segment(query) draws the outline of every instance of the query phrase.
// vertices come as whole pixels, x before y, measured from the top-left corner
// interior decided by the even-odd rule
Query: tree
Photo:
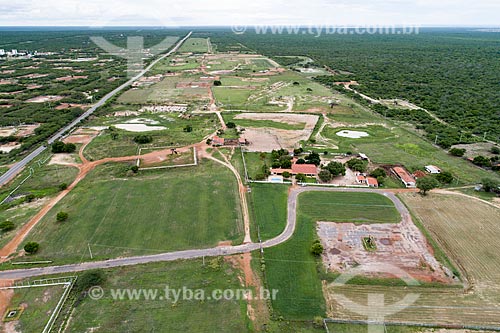
[[[331,172],[325,169],[326,170],[322,170],[319,174],[319,177],[322,182],[330,182],[332,179],[333,178]]]
[[[130,167],[130,170],[134,173],[136,174],[137,172],[138,174],[139,168],[137,165],[134,165]]]
[[[378,168],[376,169],[370,173],[370,176],[378,179],[380,177],[384,178],[388,175],[387,174],[385,170],[381,168]]]
[[[327,170],[331,173],[332,177],[336,177],[341,175],[345,175],[346,173],[346,169],[344,165],[342,163],[333,161],[334,162],[330,162],[325,168]]]
[[[483,190],[486,192],[497,192],[500,185],[500,183],[497,181],[493,179],[487,178],[483,178],[485,179],[482,179]]]
[[[492,165],[491,160],[486,157],[482,156],[478,156],[473,159],[473,163],[478,166],[485,167],[489,167]]]
[[[233,129],[236,128],[236,124],[233,122],[229,122],[227,123],[226,124],[227,128]]]
[[[64,147],[63,152],[66,153],[71,153],[75,152],[76,148],[76,145],[72,143],[67,143],[69,144],[65,144]]]
[[[282,172],[284,173],[282,174],[284,178],[290,178],[291,174],[289,172],[285,171],[286,172]]]
[[[56,218],[57,222],[62,222],[66,221],[69,217],[69,214],[67,212],[61,211],[59,213],[58,211]]]
[[[316,240],[312,245],[310,250],[311,252],[314,256],[319,256],[323,253],[324,249],[323,245],[321,244],[319,240]]]
[[[0,230],[4,232],[7,232],[15,229],[15,224],[13,222],[9,221],[5,221],[0,223]]]
[[[466,149],[453,148],[449,150],[449,153],[454,156],[461,157],[463,157],[465,155],[466,151]]]
[[[307,178],[304,174],[300,173],[298,174],[297,174],[295,178],[296,178],[297,182],[304,183],[306,182]]]
[[[364,161],[355,158],[350,160],[346,163],[349,168],[354,171],[363,172],[365,172],[367,168],[368,164],[366,161]]]
[[[53,143],[52,148],[52,153],[56,154],[61,153],[65,152],[64,151],[65,144],[61,141],[57,141]]]
[[[416,184],[418,189],[420,189],[420,193],[423,195],[426,195],[428,191],[429,191],[438,187],[439,185],[438,181],[433,177],[427,176],[428,177],[423,177],[418,179]]]
[[[223,83],[219,80],[215,80],[213,84],[215,85],[213,86],[221,86],[222,84]]]
[[[153,137],[148,135],[144,135],[143,134],[135,136],[133,140],[138,144],[147,144],[153,142]]]
[[[444,171],[437,175],[436,174],[436,179],[440,182],[444,184],[450,184],[453,180],[454,179],[453,175],[449,172],[448,171]]]
[[[321,163],[321,159],[319,154],[315,152],[311,152],[306,158],[306,161],[311,164],[316,164],[314,165],[319,166]]]
[[[496,146],[495,146],[491,148],[491,153],[497,155],[499,155],[500,153],[500,148]]]
[[[39,244],[35,242],[29,242],[25,244],[24,249],[26,253],[31,254],[35,254],[39,249]]]
[[[183,129],[183,131],[187,133],[191,133],[193,131],[193,127],[190,125],[186,125]]]
[[[305,160],[301,158],[302,159],[298,159],[296,163],[297,164],[306,164],[306,161]]]
[[[73,153],[76,149],[76,145],[72,143],[65,144],[65,143],[61,141],[57,141],[53,143],[52,147],[52,151],[54,154],[63,153]]]
[[[59,186],[59,190],[62,191],[66,190],[68,188],[68,184],[66,183],[61,183]]]
[[[304,148],[296,148],[298,149],[294,149],[294,155],[298,155],[302,154],[304,150],[302,149]]]

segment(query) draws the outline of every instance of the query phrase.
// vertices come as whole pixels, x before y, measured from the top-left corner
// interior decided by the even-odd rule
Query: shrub
[[[449,153],[454,156],[461,157],[463,157],[465,155],[466,151],[466,149],[453,148],[449,150]]]
[[[138,144],[147,144],[153,142],[153,140],[152,136],[146,135],[140,134],[142,135],[139,135],[135,136],[133,140]]]
[[[312,245],[310,250],[311,252],[314,256],[319,256],[323,253],[324,249],[322,244],[321,244],[319,240],[316,240]]]
[[[62,222],[66,221],[69,217],[69,214],[66,212],[62,211],[57,213],[56,219],[58,222]]]
[[[62,191],[66,190],[68,188],[68,184],[66,183],[62,183],[59,185],[59,189]]]
[[[296,175],[296,178],[297,182],[305,183],[307,179],[307,178],[304,174],[300,173]]]
[[[449,184],[453,181],[454,177],[453,176],[450,172],[446,171],[444,172],[439,173],[441,174],[436,175],[436,179],[440,182],[444,184]]]
[[[39,244],[35,242],[29,242],[25,244],[24,249],[26,253],[31,254],[35,254],[39,249]]]
[[[223,83],[219,80],[215,80],[213,84],[215,85],[213,86],[221,86],[222,84]]]
[[[105,276],[103,272],[99,270],[95,270],[93,271],[88,271],[83,273],[76,281],[75,286],[75,290],[78,292],[83,292],[94,286],[98,286],[102,284],[105,280]]]
[[[15,224],[13,222],[9,221],[5,221],[0,223],[0,230],[4,232],[7,232],[12,230],[15,229]]]
[[[227,123],[226,124],[227,128],[233,129],[236,128],[236,124],[233,122],[229,122]]]

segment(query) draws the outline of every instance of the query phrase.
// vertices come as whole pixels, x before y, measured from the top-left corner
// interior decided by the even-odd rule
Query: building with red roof
[[[401,167],[395,167],[391,169],[392,173],[396,176],[404,183],[407,188],[415,188],[416,186],[416,181],[415,179],[405,168]]]
[[[291,169],[287,169],[277,168],[271,169],[271,174],[276,175],[281,175],[286,172],[290,173],[292,175],[304,174],[306,176],[310,177],[314,177],[318,176],[318,168],[316,165],[312,164],[297,164],[296,159],[292,161],[293,163]]]

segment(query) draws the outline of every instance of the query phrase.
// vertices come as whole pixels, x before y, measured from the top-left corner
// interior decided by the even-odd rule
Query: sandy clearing
[[[76,161],[73,155],[69,154],[54,154],[50,160],[48,164],[51,165],[72,165],[76,164]]]
[[[13,143],[9,143],[4,145],[0,145],[0,152],[8,153],[15,149],[17,149],[21,147],[21,144],[18,144],[14,142]]]
[[[142,132],[159,131],[167,129],[166,127],[160,126],[148,126],[144,124],[118,124],[114,125],[116,128],[121,129],[132,132]]]
[[[77,144],[75,143],[81,144],[89,142],[91,140],[91,136],[78,134],[79,135],[72,135],[68,137],[63,140],[64,143],[72,143]]]
[[[336,135],[342,137],[354,139],[358,139],[366,137],[369,137],[369,134],[365,132],[357,131],[344,130],[344,131],[337,132]]]
[[[47,95],[49,96],[40,96],[36,97],[26,100],[27,103],[36,103],[55,102],[63,99],[63,97],[61,96],[51,95]]]
[[[251,143],[247,146],[246,150],[252,152],[270,152],[273,150],[284,148],[285,149],[293,149],[298,147],[300,141],[307,140],[312,133],[312,130],[286,130],[270,128],[246,128],[243,137]]]

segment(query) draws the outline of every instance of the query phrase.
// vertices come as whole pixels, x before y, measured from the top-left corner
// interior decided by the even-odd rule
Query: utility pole
[[[88,247],[90,255],[91,261],[93,259],[93,255],[91,250],[90,243],[88,243]]]
[[[485,132],[484,135],[483,141],[486,141],[486,139],[488,132]]]
[[[438,137],[438,135],[436,135],[435,141],[435,145],[437,145]]]

